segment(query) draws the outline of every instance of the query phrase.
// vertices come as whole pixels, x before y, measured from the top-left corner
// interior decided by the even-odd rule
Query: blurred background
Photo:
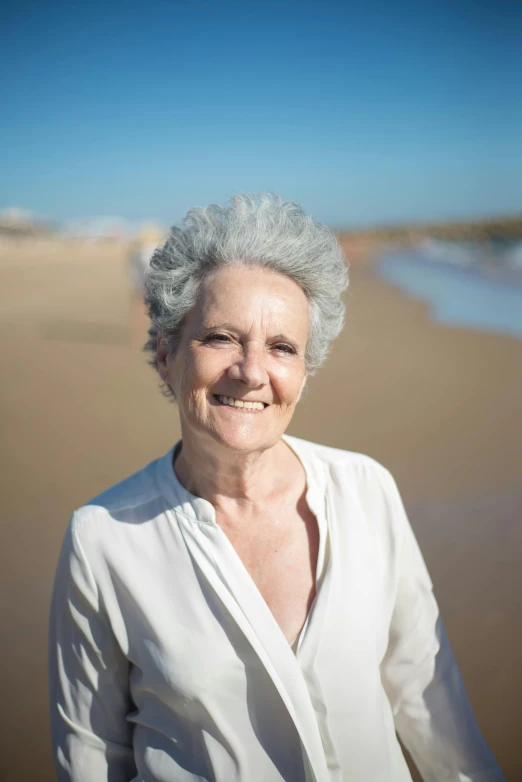
[[[442,613],[480,725],[509,781],[522,779],[519,721],[522,644],[522,100],[522,5],[516,0],[356,2],[248,2],[53,2],[20,0],[3,5],[0,54],[4,115],[0,135],[0,365],[2,369],[1,562],[3,745],[0,755],[2,779],[46,782],[53,779],[47,712],[46,639],[49,603],[58,550],[72,509],[167,450],[179,435],[176,408],[163,399],[141,349],[148,325],[140,298],[141,273],[151,248],[190,207],[222,202],[238,191],[276,191],[336,229],[352,269],[346,327],[324,369],[314,378],[290,428],[294,435],[371,455],[394,473],[433,578]]]

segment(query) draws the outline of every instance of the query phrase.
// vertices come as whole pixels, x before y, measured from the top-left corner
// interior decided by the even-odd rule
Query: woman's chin
[[[280,437],[271,431],[271,427],[267,427],[265,421],[263,424],[252,421],[242,423],[238,423],[234,425],[218,426],[214,428],[214,437],[220,445],[234,451],[246,453],[259,450],[264,450],[275,444]]]

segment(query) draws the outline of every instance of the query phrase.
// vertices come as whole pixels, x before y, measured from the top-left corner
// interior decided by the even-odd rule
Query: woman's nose
[[[232,364],[229,370],[229,375],[232,379],[241,381],[251,388],[257,388],[268,383],[268,374],[265,365],[265,358],[264,351],[254,346],[248,346],[243,349],[242,354],[234,364]]]

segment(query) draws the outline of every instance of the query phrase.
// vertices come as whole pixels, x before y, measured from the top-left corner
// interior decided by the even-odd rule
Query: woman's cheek
[[[275,372],[273,378],[273,382],[281,402],[291,405],[298,401],[300,393],[305,377],[304,368],[298,368],[294,366],[279,366]]]

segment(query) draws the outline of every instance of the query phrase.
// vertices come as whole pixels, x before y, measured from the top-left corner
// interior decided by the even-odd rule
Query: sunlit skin
[[[236,465],[239,470],[249,472],[249,465],[262,470],[263,455],[278,444],[291,419],[306,379],[305,354],[309,330],[309,308],[305,294],[295,282],[278,273],[257,267],[233,266],[215,272],[204,280],[196,306],[188,313],[182,332],[181,340],[174,355],[167,353],[163,342],[158,340],[158,359],[161,377],[172,389],[178,402],[183,442],[183,453],[176,468],[181,470],[187,458],[192,455],[194,464],[213,463],[212,475],[220,465]],[[223,396],[264,403],[264,410],[244,410],[223,405],[215,396]],[[266,463],[274,464],[272,453]]]
[[[309,307],[305,294],[295,282],[271,270],[236,265],[218,270],[204,281],[196,304],[186,317],[179,345],[173,354],[168,352],[165,341],[158,337],[158,365],[162,379],[171,386],[178,402],[182,434],[182,450],[174,465],[177,476],[189,491],[210,501],[216,512],[216,520],[233,545],[289,641],[293,640],[302,627],[315,594],[315,571],[319,539],[316,520],[306,504],[306,478],[301,462],[281,438],[289,423],[306,381],[305,354],[309,332]],[[263,410],[247,410],[226,406],[217,396],[264,403]]]

